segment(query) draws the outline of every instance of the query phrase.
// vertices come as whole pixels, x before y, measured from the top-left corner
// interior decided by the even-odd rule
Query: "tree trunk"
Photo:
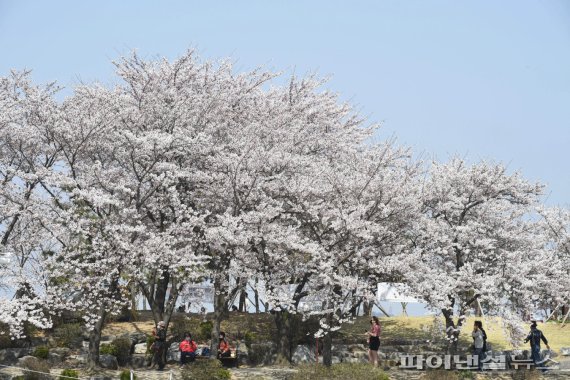
[[[368,301],[364,301],[366,302],[363,302],[363,315],[366,316],[370,316],[372,311],[373,303],[371,304],[372,303]]]
[[[291,336],[291,316],[289,312],[285,311],[274,311],[274,319],[276,326],[278,334],[277,341],[277,362],[286,363],[290,363],[292,355]]]
[[[330,367],[332,364],[332,332],[329,330],[323,338],[322,354],[323,358],[323,363],[326,367]],[[333,317],[331,313],[326,315],[327,324],[330,328],[334,322]]]
[[[221,322],[225,316],[227,312],[227,299],[226,295],[222,290],[219,281],[214,281],[214,312],[213,325],[211,339],[211,347],[210,347],[212,355],[215,355],[217,352],[219,340],[219,336],[221,329]]]
[[[159,278],[156,284],[156,288],[154,298],[154,305],[150,306],[157,311],[160,316],[160,320],[162,320],[165,309],[166,297],[170,280],[170,275],[168,270],[163,270],[161,278]]]
[[[451,355],[455,355],[458,349],[459,329],[461,326],[461,318],[457,325],[457,327],[453,319],[453,311],[448,309],[442,310],[445,319],[445,323],[446,331],[448,342],[447,353]]]
[[[246,292],[246,288],[244,287],[240,292],[239,303],[238,310],[241,312],[245,312],[246,310],[246,298],[247,294]]]
[[[107,313],[104,306],[101,306],[99,313],[99,318],[95,324],[93,329],[89,335],[89,345],[87,362],[88,368],[92,369],[99,365],[99,349],[102,331]]]

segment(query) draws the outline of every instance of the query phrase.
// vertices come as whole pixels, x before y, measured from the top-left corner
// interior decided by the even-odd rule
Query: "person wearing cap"
[[[163,370],[165,366],[165,360],[166,334],[166,325],[164,321],[160,321],[157,326],[156,335],[154,345],[154,361],[158,366],[158,370]]]
[[[189,362],[193,362],[196,356],[197,344],[193,341],[190,333],[186,331],[185,335],[185,339],[180,343],[179,348],[181,352],[180,359],[180,364],[181,366]]]
[[[524,341],[525,343],[530,341],[531,351],[531,357],[535,365],[541,364],[541,359],[540,355],[541,349],[540,344],[541,340],[544,342],[548,350],[550,350],[547,339],[539,328],[538,330],[536,321],[533,321],[530,327],[531,331],[530,332]]]

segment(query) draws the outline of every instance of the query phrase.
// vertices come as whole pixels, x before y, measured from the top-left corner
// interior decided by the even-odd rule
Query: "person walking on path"
[[[542,363],[540,354],[541,350],[540,344],[541,340],[543,341],[549,351],[550,347],[547,340],[542,331],[537,328],[537,324],[534,320],[530,326],[531,330],[524,342],[530,342],[531,350],[531,357],[535,365],[537,366]]]
[[[378,356],[378,351],[380,344],[380,339],[379,337],[381,330],[379,319],[374,315],[370,321],[371,327],[370,331],[365,332],[368,338],[369,350],[369,362],[377,368],[379,363]]]
[[[474,342],[473,356],[477,356],[477,361],[479,370],[482,370],[482,362],[485,358],[487,334],[483,328],[481,321],[474,321],[474,327],[472,335]]]

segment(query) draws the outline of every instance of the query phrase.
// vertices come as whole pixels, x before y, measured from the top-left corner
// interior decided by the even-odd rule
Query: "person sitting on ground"
[[[185,335],[185,339],[180,343],[179,348],[181,352],[180,357],[180,364],[181,366],[189,362],[193,362],[196,356],[197,344],[193,341],[190,333],[186,331]]]
[[[228,342],[226,340],[226,335],[224,332],[220,332],[219,338],[218,353],[218,359],[224,358],[231,357],[231,350],[230,350]]]

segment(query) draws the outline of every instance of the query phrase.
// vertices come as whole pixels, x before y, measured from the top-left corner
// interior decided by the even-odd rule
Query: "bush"
[[[211,359],[207,360],[203,360],[195,361],[191,366],[186,366],[182,369],[181,374],[183,380],[222,380],[231,379],[231,373],[227,369],[223,367],[219,360]]]
[[[131,351],[132,343],[130,339],[126,337],[121,337],[113,340],[112,344],[115,348],[115,354],[117,361],[120,366],[125,366],[128,362],[131,355]]]
[[[147,335],[146,346],[146,352],[147,354],[150,353],[150,348],[154,342],[156,338],[152,335]]]
[[[48,359],[49,353],[49,348],[46,346],[39,346],[37,347],[36,347],[32,355],[33,356],[40,359]]]
[[[23,371],[24,375],[23,376],[24,380],[52,380],[51,374],[49,376],[50,367],[47,361],[34,359],[35,360],[26,360],[24,364],[24,368],[35,372]],[[36,373],[40,371],[42,373]]]
[[[100,346],[99,353],[102,355],[110,355],[117,356],[117,352],[118,352],[117,348],[112,343],[110,344],[101,344]]]
[[[74,378],[79,379],[79,375],[78,371],[71,369],[64,369],[60,374],[59,380],[69,380],[69,378]]]
[[[83,331],[81,325],[78,323],[72,323],[70,324],[63,324],[55,328],[54,331],[53,336],[55,340],[58,347],[66,347],[71,348],[80,346],[82,343],[82,339]]]
[[[371,380],[389,380],[389,377],[383,371],[368,364],[344,363],[336,364],[328,368],[322,365],[307,365],[299,366],[298,372],[293,375],[292,380],[308,380],[319,379],[342,380],[348,379]]]
[[[130,380],[131,377],[130,370],[123,370],[120,374],[120,380]],[[135,374],[133,374],[133,379],[135,380],[137,379],[137,375]]]
[[[251,344],[255,341],[257,337],[255,333],[253,332],[247,331],[244,335],[244,339],[246,347],[249,348],[251,347]]]
[[[213,328],[213,322],[211,321],[204,321],[206,322],[201,322],[199,326],[199,333],[195,340],[197,339],[201,340],[205,340],[209,341],[211,338],[211,336]]]
[[[442,369],[438,369],[434,370],[431,370],[425,371],[421,379],[424,380],[459,380],[461,375],[458,371],[454,371]]]

